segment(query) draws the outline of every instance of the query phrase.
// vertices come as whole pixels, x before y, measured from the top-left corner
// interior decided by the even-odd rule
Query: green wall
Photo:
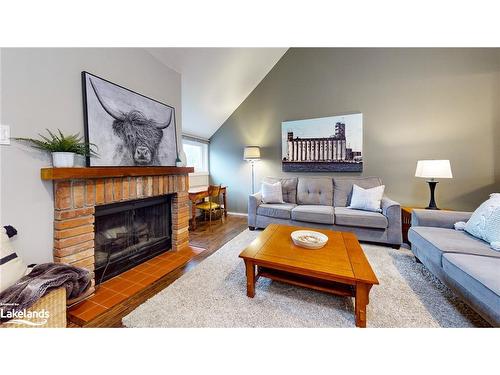
[[[381,177],[386,185],[387,195],[406,205],[422,206],[428,203],[428,187],[424,180],[414,177],[416,162],[420,159],[450,159],[454,178],[441,181],[437,189],[437,202],[440,207],[468,210],[473,209],[493,191],[500,192],[500,49],[386,49],[294,48],[289,50],[257,87],[226,121],[211,138],[210,153],[210,173],[213,182],[226,184],[228,188],[228,210],[234,212],[246,212],[248,195],[250,191],[250,166],[242,160],[244,145],[258,145],[262,147],[262,161],[256,165],[257,191],[260,180],[266,176],[291,175],[281,171],[281,121],[319,117],[362,111],[364,124],[364,172],[360,175]]]

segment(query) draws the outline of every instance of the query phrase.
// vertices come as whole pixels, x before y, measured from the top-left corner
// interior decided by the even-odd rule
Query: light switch
[[[0,125],[0,144],[6,145],[10,145],[10,126],[8,125]]]

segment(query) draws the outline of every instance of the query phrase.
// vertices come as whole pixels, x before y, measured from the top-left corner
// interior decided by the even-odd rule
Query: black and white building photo
[[[319,172],[323,171],[344,172],[362,172],[363,161],[362,156],[362,113],[348,115],[282,122],[282,169],[286,172]]]

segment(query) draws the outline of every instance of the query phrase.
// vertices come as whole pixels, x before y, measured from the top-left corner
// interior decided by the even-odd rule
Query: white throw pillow
[[[484,202],[475,210],[465,227],[465,231],[475,237],[483,240],[489,243],[493,249],[499,251],[497,246],[500,241],[500,193],[493,193],[488,200]]]
[[[385,188],[385,185],[381,185],[370,189],[364,189],[354,184],[349,208],[354,209],[377,212],[381,212],[381,200],[382,200]]]
[[[277,182],[272,184],[271,183],[263,182],[262,185],[261,189],[262,199],[263,203],[284,203],[282,193],[282,189],[281,182]]]
[[[19,258],[14,249],[11,241],[7,233],[7,229],[4,227],[0,227],[0,293],[12,285],[29,272],[25,263]]]

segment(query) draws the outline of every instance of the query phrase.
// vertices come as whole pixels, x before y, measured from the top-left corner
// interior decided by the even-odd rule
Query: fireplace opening
[[[100,283],[113,277],[170,249],[172,244],[171,235],[172,231],[171,224],[171,195],[117,203],[101,206],[96,206],[95,217],[95,277],[96,283]]]

